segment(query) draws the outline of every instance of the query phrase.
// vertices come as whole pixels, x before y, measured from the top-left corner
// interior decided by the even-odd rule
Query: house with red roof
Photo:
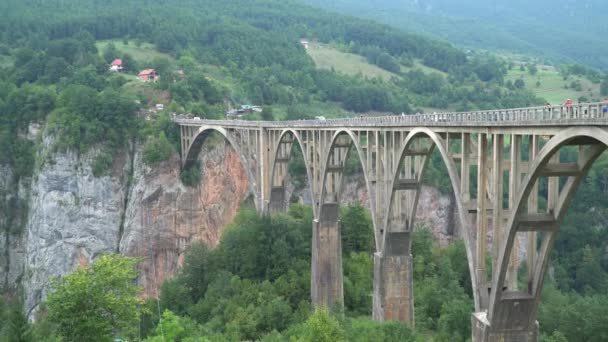
[[[110,71],[117,72],[121,72],[123,69],[123,63],[122,59],[115,59],[111,64]]]
[[[160,77],[159,73],[154,69],[146,69],[141,71],[138,75],[138,76],[141,81],[148,82],[153,82],[157,81]]]

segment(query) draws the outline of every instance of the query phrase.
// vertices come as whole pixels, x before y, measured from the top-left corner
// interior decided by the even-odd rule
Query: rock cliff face
[[[177,156],[152,168],[144,164],[139,153],[135,155],[134,174],[135,183],[130,192],[127,207],[124,233],[120,245],[120,252],[125,255],[142,257],[143,261],[140,265],[143,271],[140,280],[146,295],[156,296],[159,287],[165,279],[175,274],[182,261],[184,249],[194,241],[203,241],[211,246],[216,246],[219,242],[223,228],[235,217],[241,203],[248,193],[247,177],[238,156],[227,143],[221,143],[202,151],[201,157],[203,176],[199,186],[195,188],[184,187],[179,180],[180,162]]]
[[[12,292],[15,290],[23,272],[23,261],[25,254],[22,230],[24,224],[23,220],[26,210],[24,206],[26,202],[19,198],[26,198],[25,186],[20,186],[21,182],[14,178],[14,172],[9,166],[0,166],[0,287]]]
[[[178,156],[151,168],[143,162],[140,145],[116,155],[111,170],[102,177],[94,177],[91,166],[96,150],[81,156],[74,153],[58,153],[38,171],[31,185],[26,231],[20,235],[2,235],[3,266],[1,275],[7,284],[17,284],[20,278],[24,289],[26,313],[31,316],[42,299],[46,296],[52,277],[66,274],[79,265],[88,264],[101,254],[114,252],[142,258],[140,282],[147,296],[156,296],[160,285],[166,278],[175,274],[183,258],[183,251],[192,241],[200,240],[214,247],[218,243],[224,226],[230,222],[236,214],[240,204],[247,196],[248,187],[247,178],[236,153],[225,143],[219,143],[202,151],[203,178],[197,188],[184,187],[179,180],[180,161]],[[44,143],[43,153],[52,144],[48,138]],[[2,177],[0,185],[3,189],[7,181]]]
[[[78,265],[88,263],[100,254],[112,252],[116,250],[123,207],[127,178],[124,167],[128,155],[122,154],[117,158],[110,174],[100,177],[94,177],[90,165],[96,151],[92,151],[81,157],[72,152],[54,154],[52,161],[46,163],[38,173],[32,183],[29,215],[26,234],[26,256],[23,284],[25,291],[25,307],[27,314],[31,313],[46,294],[52,277],[62,275],[72,270]],[[52,142],[47,139],[44,143],[44,149],[48,148]]]
[[[101,254],[114,252],[142,258],[140,282],[147,296],[157,296],[161,283],[176,273],[183,260],[184,250],[194,241],[200,240],[211,246],[218,245],[224,227],[231,222],[243,201],[250,195],[247,176],[238,156],[226,142],[216,142],[205,147],[201,153],[202,179],[198,187],[185,187],[179,180],[180,164],[178,155],[151,168],[142,161],[142,147],[135,144],[115,156],[111,170],[101,177],[94,177],[91,165],[98,151],[93,150],[83,156],[72,152],[53,154],[52,160],[45,163],[30,182],[15,182],[10,168],[4,167],[0,170],[0,199],[5,203],[28,203],[29,210],[21,222],[12,218],[11,226],[23,226],[24,230],[11,233],[6,229],[0,230],[0,270],[1,288],[12,290],[22,285],[25,297],[25,309],[30,317],[47,294],[52,277],[66,274],[79,265],[90,263]],[[454,224],[452,202],[433,188],[425,187],[420,200],[419,221],[432,230],[442,243],[451,241]],[[351,177],[347,182],[342,201],[347,203],[359,201],[365,205],[367,197],[366,188],[360,177]],[[42,145],[41,154],[46,155],[53,141],[47,138]],[[0,227],[6,227],[8,218],[6,212],[0,212]],[[295,194],[306,203],[310,203],[310,194]]]

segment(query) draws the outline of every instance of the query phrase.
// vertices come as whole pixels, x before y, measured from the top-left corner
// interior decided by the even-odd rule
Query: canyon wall
[[[112,167],[100,177],[94,177],[91,165],[99,151],[94,149],[84,154],[69,152],[51,152],[52,140],[47,137],[41,145],[38,158],[47,158],[30,181],[15,181],[10,168],[4,166],[0,172],[0,194],[4,203],[25,203],[29,209],[21,221],[0,213],[0,226],[22,227],[21,231],[6,229],[0,230],[0,274],[4,290],[15,290],[22,285],[26,312],[32,318],[38,305],[46,296],[52,278],[66,274],[79,265],[86,265],[102,254],[115,252],[141,258],[140,266],[142,273],[139,280],[146,296],[157,296],[162,282],[176,273],[183,260],[184,251],[194,241],[202,241],[211,246],[218,245],[224,227],[233,220],[242,202],[249,197],[249,185],[239,157],[225,141],[215,141],[205,146],[200,156],[202,171],[201,183],[195,187],[184,186],[179,179],[180,163],[177,153],[169,160],[150,167],[143,161],[141,145],[134,143],[115,155]],[[431,229],[442,244],[447,244],[453,237],[454,222],[452,201],[432,187],[423,187],[418,213],[421,224]],[[366,206],[367,192],[361,177],[353,176],[347,179],[342,200],[346,203],[359,202]],[[305,192],[293,195],[303,203],[310,204],[310,195]]]

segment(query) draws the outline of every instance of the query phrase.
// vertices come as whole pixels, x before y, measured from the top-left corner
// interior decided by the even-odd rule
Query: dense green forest
[[[413,242],[416,330],[396,322],[379,323],[370,320],[373,264],[373,235],[370,216],[360,204],[344,207],[341,213],[344,279],[344,309],[310,311],[310,266],[312,210],[300,205],[293,205],[287,214],[270,217],[257,215],[253,209],[244,208],[226,230],[218,247],[211,249],[202,244],[194,244],[187,250],[184,265],[179,274],[162,285],[159,300],[151,299],[144,302],[136,295],[140,292],[133,281],[138,276],[134,269],[137,259],[114,256],[104,256],[87,268],[80,268],[64,278],[54,281],[52,291],[34,325],[28,324],[16,303],[4,303],[4,319],[0,320],[0,336],[11,341],[81,341],[96,335],[99,342],[116,338],[150,341],[225,341],[250,340],[273,341],[466,341],[470,336],[470,316],[473,309],[470,279],[464,244],[460,240],[445,248],[439,247],[429,230],[421,229],[414,233]],[[575,233],[571,220],[581,220],[579,216],[571,214],[560,234],[553,260],[554,276],[548,276],[538,317],[542,334],[541,341],[603,341],[608,337],[606,279],[608,274],[604,259],[597,257],[605,248],[605,229],[593,235],[593,227]],[[568,243],[579,244],[573,248]]]
[[[497,0],[492,1],[476,0],[381,0],[377,1],[359,0],[339,0],[333,1],[303,0],[303,2],[324,8],[365,18],[374,19],[401,29],[441,38],[463,47],[512,53],[515,52],[563,63],[575,63],[587,65],[604,70],[608,70],[608,46],[603,42],[608,30],[603,14],[608,10],[607,2],[600,0],[535,0],[531,1]]]

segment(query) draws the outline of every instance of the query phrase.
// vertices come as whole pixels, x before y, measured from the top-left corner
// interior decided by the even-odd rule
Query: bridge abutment
[[[330,308],[343,305],[343,280],[342,259],[341,236],[339,218],[339,207],[337,203],[328,203],[322,205],[320,218],[313,221],[312,253],[311,268],[312,266],[311,283],[311,299],[313,307],[323,307]]]
[[[494,326],[491,326],[487,318],[487,311],[473,313],[471,317],[472,331],[472,342],[537,342],[539,326],[537,321],[531,324],[522,326],[517,323],[520,320],[515,320],[501,319],[498,317]]]
[[[413,326],[414,324],[414,304],[413,281],[412,255],[410,253],[410,232],[400,232],[398,233],[388,233],[387,243],[384,252],[374,254],[373,310],[373,318],[380,321],[391,320],[406,322]]]

